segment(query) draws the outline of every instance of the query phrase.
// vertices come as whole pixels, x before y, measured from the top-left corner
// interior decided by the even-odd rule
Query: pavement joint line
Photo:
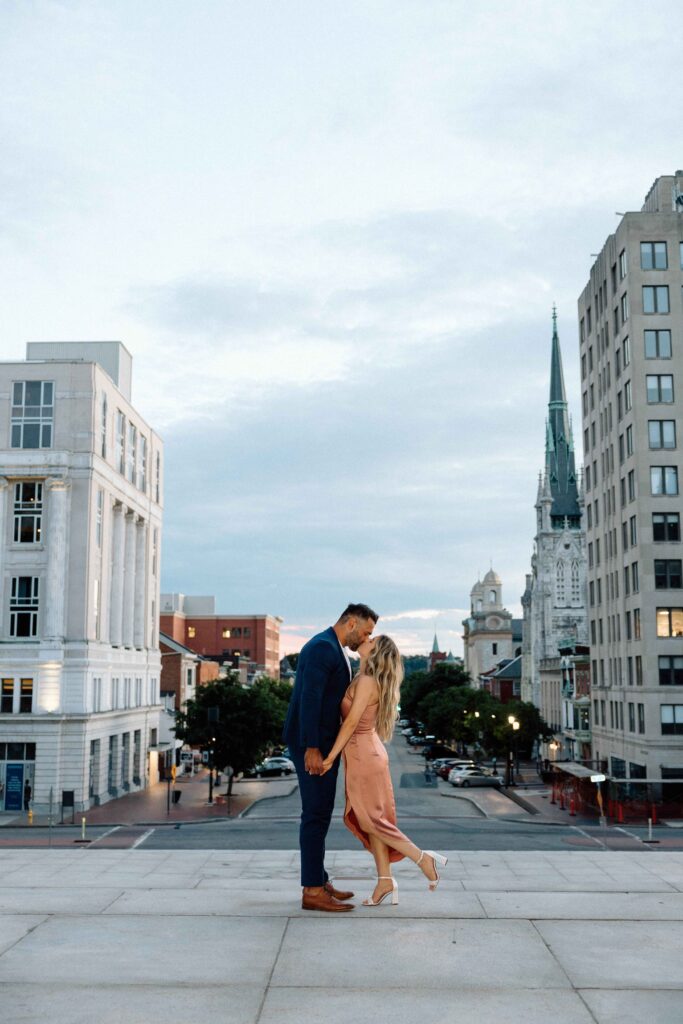
[[[578,995],[595,1024],[599,1024],[599,1022],[581,996],[564,966],[555,954],[551,946],[539,929],[536,920],[530,919],[529,923],[538,936],[562,974],[566,979],[571,991]]]
[[[108,836],[121,828],[123,826],[116,825],[106,831],[91,843],[89,847],[83,849],[88,849],[93,848],[95,844]]]
[[[290,922],[292,918],[288,916],[285,923],[278,948],[274,957],[270,972],[269,973],[255,1019],[255,1024],[259,1024],[268,994],[270,990],[272,980],[278,960],[282,950]]]

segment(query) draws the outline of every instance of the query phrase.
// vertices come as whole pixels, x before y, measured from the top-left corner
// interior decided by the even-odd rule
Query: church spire
[[[546,436],[546,449],[545,468],[553,500],[551,518],[554,528],[562,529],[566,518],[571,526],[579,526],[581,513],[578,498],[577,476],[575,465],[573,436],[568,411],[557,322],[557,310],[553,304],[552,327],[550,388]]]

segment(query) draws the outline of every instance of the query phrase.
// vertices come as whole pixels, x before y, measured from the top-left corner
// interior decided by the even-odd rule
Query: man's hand
[[[305,768],[307,772],[312,775],[319,775],[323,773],[322,769],[323,761],[322,755],[320,749],[316,748],[306,748],[305,755]]]

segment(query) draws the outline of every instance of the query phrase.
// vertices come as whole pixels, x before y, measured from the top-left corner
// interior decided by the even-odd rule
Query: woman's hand
[[[332,768],[334,761],[328,757],[328,758],[323,759],[320,774],[323,775],[325,774]]]

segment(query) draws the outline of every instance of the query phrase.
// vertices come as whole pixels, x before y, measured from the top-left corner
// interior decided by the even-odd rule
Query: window
[[[643,314],[669,314],[669,288],[664,284],[659,286],[643,286],[642,290],[643,306]]]
[[[140,434],[139,441],[139,454],[137,470],[137,488],[145,493],[147,489],[147,438]]]
[[[678,494],[678,472],[676,467],[670,466],[662,467],[651,467],[650,471],[651,481],[651,492],[653,496],[664,495],[674,495]]]
[[[14,527],[13,538],[15,543],[24,544],[35,544],[41,542],[43,487],[42,483],[30,481],[23,481],[15,484],[14,495]]]
[[[645,734],[645,711],[644,704],[640,703],[637,705],[638,723],[638,734]]]
[[[683,637],[683,608],[657,608],[656,614],[657,632],[657,636],[662,638],[669,637]]]
[[[674,400],[674,396],[673,375],[646,375],[647,402],[650,404],[671,404]]]
[[[498,651],[498,644],[496,643],[492,643],[492,655],[497,655]]]
[[[635,708],[634,703],[630,702],[628,704],[628,728],[630,732],[635,732]]]
[[[103,512],[104,506],[104,492],[102,488],[98,488],[96,498],[95,530],[97,547],[101,549],[102,543]]]
[[[196,628],[193,626],[188,626],[187,628],[187,632],[188,638],[192,639],[196,637]]]
[[[628,474],[627,481],[628,479],[628,497],[630,502],[635,500],[635,471],[631,470]]]
[[[660,709],[661,721],[661,731],[662,735],[683,735],[683,705],[661,705]]]
[[[677,656],[661,656],[658,658],[659,686],[665,686],[670,685],[683,686],[683,657]]]
[[[121,411],[117,410],[116,421],[116,446],[115,457],[116,467],[119,473],[124,474],[125,470],[125,434],[126,424],[125,417]]]
[[[632,591],[634,594],[639,592],[639,575],[638,562],[633,562],[631,569],[631,581]]]
[[[135,483],[137,452],[137,430],[133,424],[129,422],[128,427],[126,458],[126,479],[132,483]]]
[[[1,683],[0,702],[0,713],[7,714],[13,713],[14,701],[14,678],[3,678]]]
[[[556,574],[556,604],[562,607],[565,603],[565,582],[564,563],[560,560],[557,565]]]
[[[102,709],[102,677],[93,677],[93,699],[92,706],[93,712],[100,712]]]
[[[644,337],[645,358],[650,359],[660,358],[664,359],[668,359],[672,357],[671,331],[667,329],[665,330],[644,330]]]
[[[630,424],[626,429],[625,435],[626,441],[626,457],[630,457],[633,453],[633,428]]]
[[[619,278],[621,282],[626,277],[627,271],[627,260],[626,251],[623,249],[619,255]]]
[[[633,640],[641,640],[641,628],[640,609],[633,609]]]
[[[33,678],[22,678],[20,681],[20,700],[19,709],[20,713],[32,713],[33,695]]]
[[[668,266],[666,242],[663,241],[659,242],[640,242],[641,270],[666,270]]]
[[[223,628],[222,631],[222,637],[225,638],[230,638],[231,634],[231,630],[228,628]]]
[[[639,654],[635,657],[636,679],[636,686],[643,686],[642,658]]]
[[[637,543],[637,516],[632,516],[629,521],[630,541],[631,546],[635,546]]]
[[[628,296],[625,292],[621,297],[620,304],[620,308],[622,325],[626,323],[628,319],[629,313],[629,309]]]
[[[38,577],[22,576],[12,577],[11,584],[10,611],[10,636],[16,638],[37,636],[39,581]]]
[[[100,433],[100,451],[102,458],[106,458],[107,452],[107,430],[108,408],[107,395],[103,392],[101,406]]]
[[[160,454],[157,452],[155,462],[155,501],[158,505],[160,502],[160,493],[161,473]]]
[[[624,371],[630,364],[630,342],[628,337],[626,337],[622,344],[623,363]]]
[[[52,437],[54,406],[54,386],[53,382],[37,381],[14,382],[12,392],[11,427],[11,447],[22,449],[46,449],[52,447]]]
[[[632,389],[631,382],[627,381],[624,386],[624,403],[625,411],[628,412],[632,407]]]
[[[648,427],[649,445],[650,449],[674,449],[676,446],[675,420],[649,420]]]
[[[154,527],[152,534],[152,576],[156,578],[158,570],[158,551],[159,531],[157,527]]]
[[[666,541],[680,541],[680,517],[679,513],[660,513],[652,515],[653,533],[653,541],[659,542]]]
[[[654,563],[655,581],[655,589],[677,589],[681,587],[681,559],[655,559]]]

